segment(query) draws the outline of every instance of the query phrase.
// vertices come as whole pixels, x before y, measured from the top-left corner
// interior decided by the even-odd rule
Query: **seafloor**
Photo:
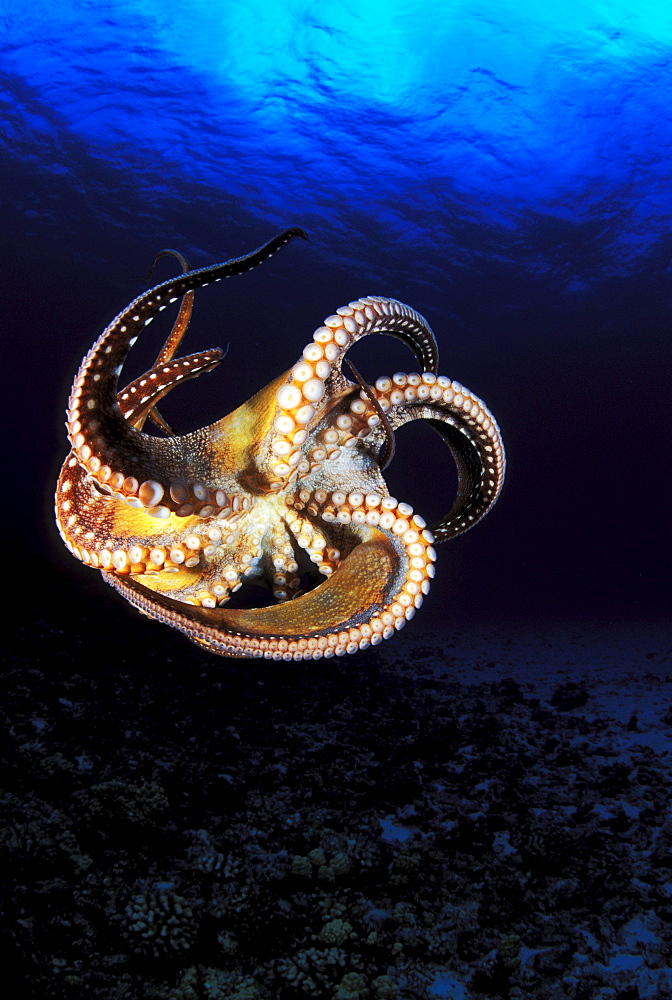
[[[81,594],[78,619],[63,630],[49,606],[23,631],[22,648],[10,656],[3,682],[2,956],[5,980],[14,966],[22,997],[172,1000],[377,1000],[446,997],[456,1000],[533,997],[539,1000],[630,1000],[672,997],[672,818],[670,811],[672,728],[671,642],[661,629],[586,625],[489,631],[474,626],[428,637],[419,616],[403,634],[373,650],[340,660],[288,663],[210,658],[172,632],[126,611],[115,599]]]

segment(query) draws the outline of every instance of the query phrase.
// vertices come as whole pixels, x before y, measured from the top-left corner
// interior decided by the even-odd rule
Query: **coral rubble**
[[[160,1000],[412,1000],[442,996],[474,1000],[533,996],[539,1000],[626,1000],[672,996],[672,834],[669,753],[638,741],[638,732],[593,710],[585,688],[566,686],[544,701],[529,682],[512,679],[459,683],[452,679],[450,652],[430,644],[367,651],[355,663],[222,664],[194,652],[162,640],[141,666],[130,655],[120,663],[80,655],[77,668],[52,636],[48,663],[16,659],[3,677],[3,824],[0,840],[5,968],[14,963],[26,997]]]

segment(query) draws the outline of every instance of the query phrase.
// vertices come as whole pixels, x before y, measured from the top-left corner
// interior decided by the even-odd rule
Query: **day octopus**
[[[241,406],[211,425],[181,436],[172,432],[155,407],[179,383],[213,370],[223,357],[219,348],[175,358],[190,318],[195,290],[258,266],[304,231],[292,227],[248,255],[192,271],[178,253],[183,272],[136,297],[107,327],[84,358],[72,386],[66,417],[70,451],[62,468],[56,492],[56,520],[64,542],[75,557],[101,572],[105,580],[145,615],[176,628],[201,647],[217,655],[291,660],[339,656],[378,644],[402,628],[420,608],[434,576],[435,545],[468,530],[490,510],[500,493],[506,464],[498,425],[483,401],[459,383],[438,374],[438,344],[426,320],[409,306],[382,296],[363,296],[336,310],[315,330],[296,363]],[[426,420],[448,445],[457,467],[458,491],[450,510],[430,529],[411,506],[390,496],[382,472],[392,456],[395,430],[412,420]],[[389,334],[405,342],[415,353],[420,373],[397,373],[368,385],[351,364],[343,374],[343,360],[352,343],[372,334]],[[153,367],[119,392],[118,379],[128,351],[158,312],[182,299],[176,323]],[[276,603],[256,608],[226,608],[229,597],[247,581],[268,586]],[[142,432],[148,417],[164,429],[164,438]]]

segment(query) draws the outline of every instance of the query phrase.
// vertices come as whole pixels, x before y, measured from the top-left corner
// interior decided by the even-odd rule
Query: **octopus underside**
[[[395,299],[367,295],[339,308],[316,329],[296,363],[237,409],[209,426],[184,435],[174,434],[156,407],[180,383],[215,369],[223,354],[218,348],[175,357],[191,317],[195,290],[260,265],[303,231],[294,227],[248,255],[194,271],[178,253],[183,273],[142,293],[109,324],[83,360],[73,384],[66,414],[71,450],[62,467],[56,491],[56,520],[65,545],[78,559],[101,572],[108,583],[144,614],[174,627],[203,648],[223,656],[287,659],[317,658],[356,652],[395,634],[421,606],[434,575],[435,545],[469,529],[489,511],[499,495],[504,475],[504,451],[497,423],[482,401],[459,383],[438,374],[438,347],[424,317]],[[410,506],[390,496],[382,472],[393,451],[395,430],[412,420],[427,420],[449,447],[457,466],[458,493],[445,516],[430,528]],[[414,351],[421,371],[381,377],[371,386],[349,365],[350,380],[341,369],[351,344],[371,334],[392,334]],[[160,310],[182,299],[176,322],[152,369],[119,391],[117,381],[129,349]],[[229,598],[247,581],[268,587],[276,604],[252,608],[226,608]],[[164,431],[164,438],[142,432],[148,418]]]

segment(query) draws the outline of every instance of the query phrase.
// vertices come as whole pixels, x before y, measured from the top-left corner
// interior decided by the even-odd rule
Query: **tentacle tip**
[[[171,256],[177,259],[182,269],[183,273],[187,273],[191,269],[185,257],[180,252],[170,248],[166,248],[157,253],[150,267],[147,278],[148,282],[151,278],[157,263],[162,257]]]

